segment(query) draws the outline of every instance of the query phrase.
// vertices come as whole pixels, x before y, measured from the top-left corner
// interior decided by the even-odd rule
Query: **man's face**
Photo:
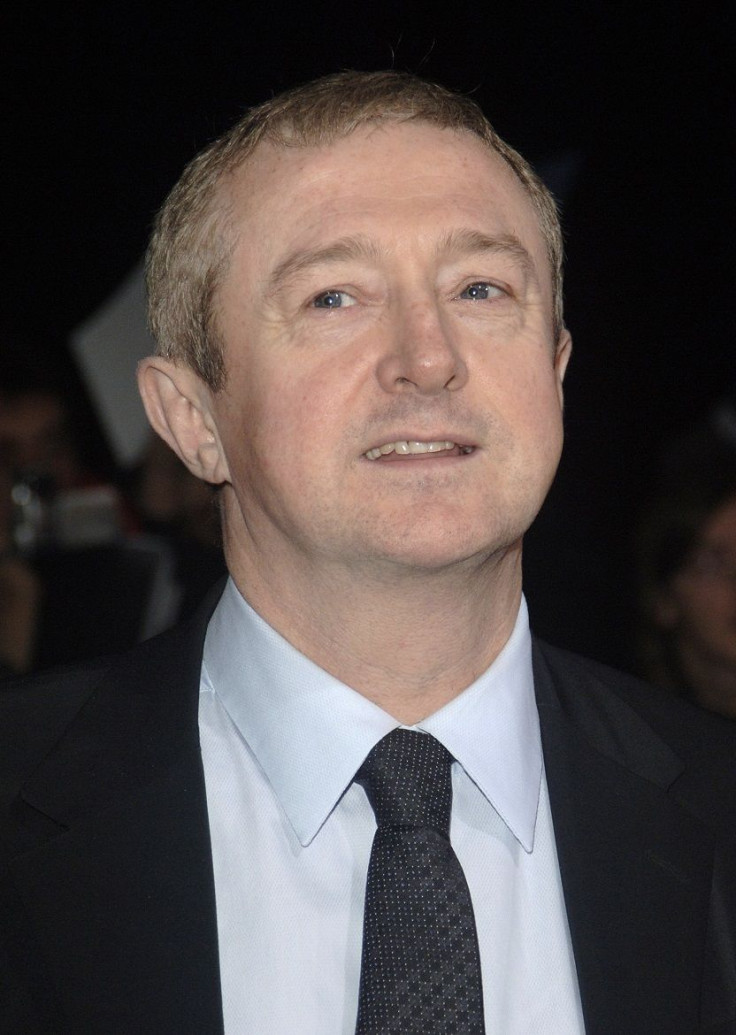
[[[226,463],[225,536],[229,565],[234,574],[257,555],[268,562],[359,570],[433,570],[498,554],[517,543],[537,512],[557,467],[561,445],[561,383],[569,343],[553,341],[551,279],[545,248],[531,203],[507,165],[472,135],[411,123],[364,128],[328,147],[280,149],[264,144],[231,185],[226,201],[239,235],[228,272],[216,300],[218,327],[225,344],[226,388],[213,398],[213,411]]]

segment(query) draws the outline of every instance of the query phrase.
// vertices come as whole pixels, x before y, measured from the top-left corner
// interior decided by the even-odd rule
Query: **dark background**
[[[69,331],[100,304],[141,257],[154,212],[188,158],[250,105],[287,86],[339,68],[398,67],[473,93],[503,136],[534,162],[562,199],[568,249],[567,318],[576,346],[567,386],[567,449],[557,484],[529,544],[528,591],[536,627],[556,641],[626,665],[631,633],[630,537],[660,444],[731,391],[736,373],[733,333],[733,8],[724,4],[606,4],[456,3],[450,9],[409,2],[389,4],[180,3],[166,7],[121,0],[44,10],[7,4],[1,17],[4,143],[0,245],[4,277],[0,317],[19,321],[62,351]]]

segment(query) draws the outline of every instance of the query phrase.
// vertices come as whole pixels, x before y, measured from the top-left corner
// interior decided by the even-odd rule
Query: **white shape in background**
[[[122,467],[132,466],[139,461],[150,440],[150,428],[137,390],[136,369],[138,361],[154,351],[154,343],[146,325],[146,307],[143,264],[142,260],[126,277],[109,298],[70,335],[70,349],[78,364],[101,423],[118,464]]]

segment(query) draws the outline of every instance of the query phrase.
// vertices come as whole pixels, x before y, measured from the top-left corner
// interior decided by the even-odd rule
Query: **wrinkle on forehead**
[[[376,266],[382,241],[373,236],[372,219],[383,236],[392,228],[398,232],[398,219],[423,219],[438,228],[431,252],[450,257],[492,252],[501,253],[544,291],[544,273],[550,264],[534,206],[505,163],[472,134],[415,123],[364,128],[325,147],[285,148],[266,141],[224,187],[230,225],[238,239],[234,249],[243,255],[261,290],[269,290],[317,265],[359,259]],[[443,213],[448,213],[447,229],[442,227]],[[335,236],[323,232],[334,223]]]
[[[289,187],[289,198],[283,198],[287,207],[293,197],[314,194],[316,198],[323,191],[329,196],[334,192],[336,179],[339,189],[349,188],[351,179],[356,181],[356,199],[366,197],[365,177],[368,176],[369,192],[374,187],[380,191],[381,174],[392,169],[400,170],[400,182],[391,184],[390,199],[399,202],[413,198],[417,189],[415,181],[424,180],[424,186],[418,193],[445,191],[457,180],[458,175],[473,174],[472,165],[479,158],[486,164],[488,176],[499,184],[518,191],[522,204],[529,204],[531,217],[536,220],[533,205],[508,165],[472,133],[423,123],[392,123],[362,127],[328,144],[286,147],[267,140],[259,145],[245,164],[233,171],[221,185],[223,192],[231,197],[242,212],[259,207],[259,195],[270,201],[277,200],[278,180]],[[412,169],[412,155],[426,149],[428,134],[434,139],[431,164],[422,161]],[[368,165],[375,167],[376,177],[370,175]]]

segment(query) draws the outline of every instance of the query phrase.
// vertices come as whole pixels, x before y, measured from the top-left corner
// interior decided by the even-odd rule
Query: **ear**
[[[221,484],[230,480],[228,466],[219,437],[213,413],[211,392],[199,376],[190,368],[161,357],[147,357],[138,366],[138,386],[149,422],[158,435],[169,445],[194,475],[210,484]]]
[[[566,371],[572,350],[572,338],[567,328],[563,327],[559,336],[555,351],[554,363],[554,367],[557,379],[557,388],[561,408],[563,405],[563,384]]]

